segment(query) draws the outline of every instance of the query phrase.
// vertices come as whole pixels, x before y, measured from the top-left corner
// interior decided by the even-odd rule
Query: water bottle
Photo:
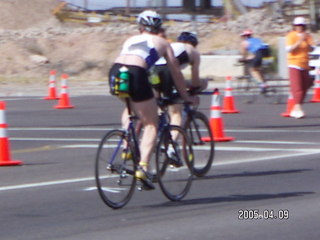
[[[119,69],[120,74],[119,72],[119,81],[120,79],[119,86],[119,92],[124,93],[129,93],[129,80],[130,74],[129,76],[128,68],[124,66]]]

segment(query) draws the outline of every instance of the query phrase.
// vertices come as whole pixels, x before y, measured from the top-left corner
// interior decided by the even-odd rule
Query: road
[[[0,168],[0,230],[1,240],[35,240],[51,239],[76,240],[99,239],[116,240],[121,239],[142,240],[235,239],[287,239],[294,240],[309,239],[318,239],[320,235],[319,222],[320,197],[319,193],[320,177],[319,156],[320,111],[317,103],[308,103],[304,105],[307,118],[298,120],[279,116],[286,108],[285,104],[273,105],[261,98],[255,104],[243,104],[240,97],[235,104],[241,113],[235,114],[223,114],[225,135],[235,137],[233,142],[216,143],[215,161],[213,167],[206,177],[194,179],[190,193],[180,202],[170,202],[163,195],[158,187],[153,191],[136,191],[130,203],[123,209],[113,210],[104,205],[97,194],[93,177],[95,152],[99,140],[108,129],[118,127],[122,105],[116,98],[108,96],[76,96],[71,99],[74,109],[62,110],[52,109],[56,102],[30,96],[2,98],[7,104],[6,115],[12,160],[22,160],[24,165]],[[209,116],[210,98],[204,95],[200,109]],[[256,215],[258,219],[250,219]]]

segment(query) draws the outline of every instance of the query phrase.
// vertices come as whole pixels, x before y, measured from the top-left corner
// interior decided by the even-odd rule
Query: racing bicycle
[[[101,198],[105,204],[114,209],[118,209],[124,207],[130,200],[136,188],[140,190],[146,189],[143,183],[134,176],[139,166],[140,157],[139,142],[136,126],[139,119],[133,113],[130,106],[129,98],[125,98],[126,103],[129,114],[129,123],[127,129],[115,129],[107,132],[100,142],[96,155],[95,164],[95,177],[97,189]],[[163,99],[158,103],[161,110],[159,117],[158,139],[155,150],[155,167],[152,178],[153,182],[158,182],[162,191],[167,198],[173,201],[178,201],[185,197],[190,189],[193,177],[193,169],[194,159],[193,150],[187,134],[180,126],[169,125],[169,118],[167,108],[170,102]],[[173,140],[173,135],[179,136]]]

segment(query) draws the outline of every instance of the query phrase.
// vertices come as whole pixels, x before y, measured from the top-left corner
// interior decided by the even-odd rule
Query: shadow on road
[[[178,202],[167,202],[163,204],[160,205],[163,206],[169,206],[167,207],[175,206],[192,205],[205,204],[209,204],[227,202],[233,202],[250,201],[254,201],[272,199],[277,199],[295,197],[299,197],[310,194],[314,194],[316,192],[288,192],[286,193],[264,194],[259,194],[237,195],[232,195],[224,197],[219,197],[192,199],[185,200]]]
[[[195,178],[194,181],[208,180],[215,179],[220,179],[238,177],[251,177],[268,176],[281,174],[285,174],[300,173],[307,171],[311,171],[313,169],[293,169],[291,170],[279,170],[269,171],[251,172],[246,172],[231,174],[212,175],[206,176],[199,178]]]

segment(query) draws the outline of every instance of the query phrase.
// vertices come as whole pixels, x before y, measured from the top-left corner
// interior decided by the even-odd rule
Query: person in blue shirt
[[[242,40],[240,44],[240,52],[242,57],[241,57],[240,61],[246,62],[248,64],[248,68],[249,72],[253,78],[260,82],[261,93],[265,93],[266,91],[267,86],[261,70],[263,55],[263,51],[264,45],[263,41],[259,38],[256,38],[252,37],[253,32],[248,29],[243,31],[240,35],[242,39]]]

